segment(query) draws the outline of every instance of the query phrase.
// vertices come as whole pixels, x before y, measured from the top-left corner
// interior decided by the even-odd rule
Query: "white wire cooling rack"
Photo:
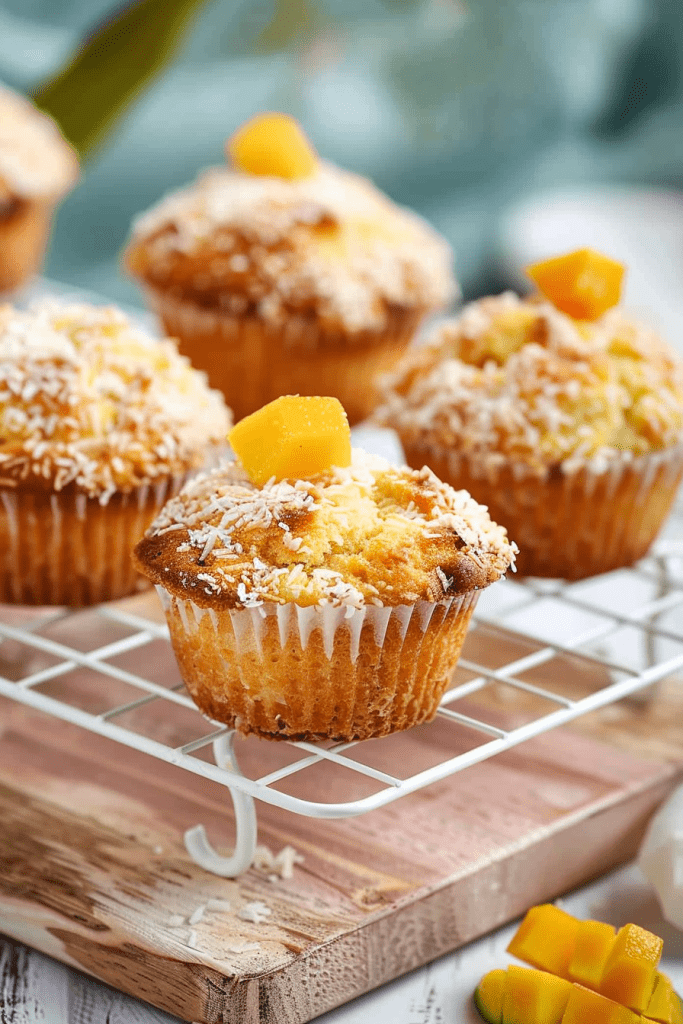
[[[236,812],[238,838],[234,858],[217,858],[200,826],[187,834],[188,849],[203,866],[223,874],[236,874],[250,863],[256,838],[255,798],[307,816],[337,819],[376,809],[585,714],[629,697],[646,701],[648,688],[683,671],[683,507],[679,507],[650,556],[634,567],[573,584],[538,580],[504,580],[484,592],[450,689],[445,694],[435,721],[411,730],[411,741],[423,760],[408,774],[402,752],[392,761],[395,738],[329,745],[248,739],[240,747],[251,767],[243,774],[237,763],[230,730],[201,716],[179,679],[165,624],[155,616],[154,597],[76,611],[0,607],[0,695],[221,784],[231,791]],[[326,774],[297,789],[296,780],[324,764]],[[329,771],[342,770],[343,782],[329,783]]]

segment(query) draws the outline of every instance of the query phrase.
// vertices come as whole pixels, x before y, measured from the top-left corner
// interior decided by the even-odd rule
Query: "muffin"
[[[423,348],[412,353],[384,383],[384,403],[377,413],[378,421],[396,428],[410,466],[426,464],[455,487],[464,487],[489,508],[492,517],[506,525],[519,544],[518,571],[523,574],[577,579],[628,565],[646,554],[671,507],[683,472],[683,363],[653,331],[613,307],[592,320],[572,318],[542,297],[523,299],[507,293],[467,305],[460,317],[443,324]]]
[[[374,377],[392,367],[428,312],[444,307],[456,294],[449,246],[417,215],[394,204],[367,180],[318,159],[294,122],[280,114],[255,118],[228,143],[233,166],[216,167],[204,172],[192,186],[170,195],[136,221],[126,256],[127,269],[142,283],[146,297],[168,333],[179,338],[181,350],[208,373],[211,385],[222,390],[238,420],[281,394],[338,396],[353,423],[367,416],[376,403]]]
[[[12,289],[20,285],[37,271],[42,264],[55,206],[74,185],[78,177],[78,161],[74,151],[63,138],[54,122],[35,108],[30,102],[7,88],[0,86],[0,292]]]
[[[47,303],[27,313],[7,305],[0,307],[0,603],[84,605],[126,596],[143,583],[132,565],[131,549],[161,506],[211,454],[211,447],[223,442],[231,421],[221,395],[208,389],[203,374],[193,370],[171,341],[158,342],[133,326],[117,309]]]
[[[274,739],[353,740],[385,735],[432,719],[454,669],[479,592],[504,574],[514,561],[515,548],[485,510],[464,493],[441,483],[429,469],[395,468],[382,458],[355,451],[350,465],[326,467],[302,479],[291,476],[256,484],[238,461],[194,478],[161,512],[135,549],[136,566],[157,586],[167,616],[172,642],[184,681],[200,709],[211,718],[243,732]]]

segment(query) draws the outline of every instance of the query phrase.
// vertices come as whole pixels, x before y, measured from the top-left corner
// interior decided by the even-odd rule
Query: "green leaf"
[[[68,64],[55,78],[41,86],[32,96],[36,104],[55,119],[68,139],[84,159],[103,144],[131,103],[150,81],[161,73],[178,51],[194,19],[208,0],[138,0],[119,9],[98,26],[84,41]]]

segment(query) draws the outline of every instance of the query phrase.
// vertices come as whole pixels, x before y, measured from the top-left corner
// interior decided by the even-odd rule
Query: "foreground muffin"
[[[207,389],[204,376],[193,369],[170,341],[158,342],[136,328],[117,309],[78,305],[46,304],[29,313],[0,305],[0,603],[84,605],[121,597],[133,592],[141,581],[132,564],[130,551],[164,501],[178,490],[190,472],[204,465],[211,446],[222,442],[231,420],[220,395]]]
[[[398,431],[409,463],[417,467],[425,462],[455,487],[464,487],[489,508],[492,516],[506,525],[521,547],[518,570],[526,574],[577,579],[630,564],[645,554],[671,508],[683,471],[683,362],[651,330],[604,303],[618,300],[618,288],[596,289],[602,297],[596,306],[572,290],[569,271],[558,262],[563,275],[558,303],[591,320],[574,318],[541,297],[521,299],[509,292],[468,305],[460,317],[441,326],[424,349],[412,353],[386,382],[385,402],[377,418]],[[599,254],[590,254],[574,261],[579,268]]]
[[[341,410],[307,415],[306,404],[331,400],[284,398],[259,413],[253,431],[270,434],[270,453],[288,431],[291,456],[273,463],[289,474],[278,480],[275,473],[262,485],[252,482],[262,469],[248,420],[237,426],[229,438],[251,467],[251,478],[239,462],[196,477],[163,509],[135,550],[136,565],[157,585],[166,612],[174,649],[187,687],[203,713],[238,730],[270,738],[352,740],[384,735],[432,719],[454,668],[480,590],[499,578],[513,562],[515,549],[504,532],[470,496],[442,484],[430,470],[398,469],[380,458],[351,451],[347,425],[345,443],[339,439]],[[304,452],[308,477],[297,479],[296,465]],[[291,415],[310,423],[291,432]],[[350,464],[325,466],[330,457]],[[309,425],[322,422],[322,438]]]
[[[78,163],[76,154],[63,138],[54,122],[23,97],[0,85],[0,292],[15,288],[32,275],[42,264],[55,206],[74,185],[78,177]]]
[[[207,170],[193,185],[171,195],[136,221],[126,256],[128,269],[142,284],[148,300],[169,334],[179,337],[182,351],[208,372],[211,384],[222,390],[238,419],[282,394],[333,395],[341,400],[352,423],[367,416],[376,403],[374,376],[391,368],[427,313],[446,305],[456,293],[450,248],[419,216],[394,204],[365,179],[319,160],[295,122],[283,115],[264,115],[248,123],[227,145],[233,166]]]

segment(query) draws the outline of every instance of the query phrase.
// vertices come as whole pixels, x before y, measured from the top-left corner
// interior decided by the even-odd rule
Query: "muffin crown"
[[[567,473],[584,465],[601,472],[614,458],[628,459],[669,447],[683,441],[683,361],[651,330],[631,321],[615,308],[594,323],[572,320],[548,303],[507,293],[469,304],[460,317],[442,325],[427,345],[409,354],[384,384],[384,403],[376,418],[397,429],[406,443],[456,451],[484,470],[508,463],[543,475],[557,464]]]
[[[136,221],[127,256],[129,270],[150,284],[173,289],[181,296],[239,315],[250,311],[267,320],[278,321],[291,314],[315,315],[354,332],[383,327],[391,307],[431,309],[447,305],[457,290],[451,271],[452,255],[448,244],[419,216],[394,204],[367,180],[321,161],[314,175],[298,180],[247,174],[224,168],[210,168],[191,186],[170,195]]]
[[[203,465],[208,446],[222,443],[232,420],[219,394],[208,389],[204,375],[194,370],[170,340],[157,341],[132,325],[116,308],[46,303],[27,313],[8,306],[0,307],[0,486],[61,489],[71,484],[104,503],[114,491],[130,491],[138,485]]]
[[[451,595],[478,589],[498,579],[514,561],[516,549],[503,528],[492,522],[487,512],[464,491],[456,492],[426,468],[419,471],[393,467],[383,459],[355,451],[351,468],[334,468],[309,480],[285,480],[256,488],[236,463],[196,477],[162,511],[136,549],[137,568],[168,591],[207,607],[254,607],[266,602],[361,607],[365,604],[394,606],[422,600],[437,601]]]
[[[0,85],[0,202],[5,199],[57,200],[70,189],[78,177],[78,162],[75,152],[62,136],[55,122],[32,105],[27,99]]]

